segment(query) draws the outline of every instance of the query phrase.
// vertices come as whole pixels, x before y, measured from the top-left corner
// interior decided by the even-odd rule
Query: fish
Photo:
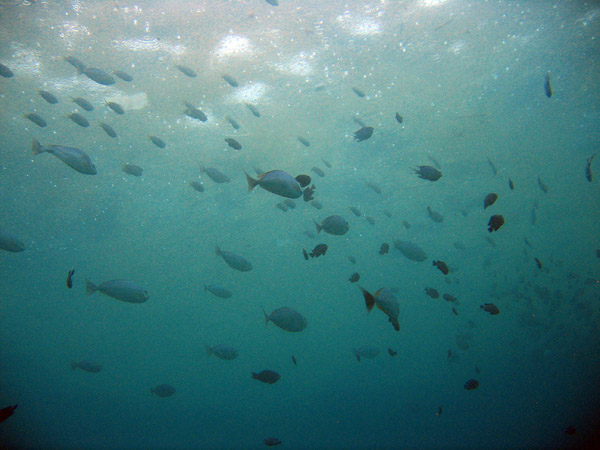
[[[66,56],[68,57],[64,57],[64,60],[73,66],[77,70],[78,74],[82,74],[85,70],[86,66],[82,61],[75,57],[71,56]]]
[[[391,290],[383,288],[379,289],[374,295],[370,293],[360,286],[359,286],[364,298],[368,313],[372,310],[373,306],[376,306],[387,315],[391,324],[396,331],[400,330],[399,321],[398,323],[399,307],[398,302]]]
[[[308,237],[312,239],[316,237],[315,233],[309,230],[306,230],[302,233]]]
[[[422,249],[416,244],[406,241],[396,240],[394,243],[394,247],[400,251],[405,257],[413,261],[418,262],[422,262],[427,259],[427,255],[423,249]]]
[[[382,243],[380,248],[379,253],[380,255],[384,255],[388,253],[390,247],[388,243]]]
[[[273,6],[278,6],[279,4],[278,5],[278,0],[265,0],[267,3]]]
[[[150,389],[151,393],[152,394],[156,395],[156,396],[164,398],[172,396],[176,391],[173,387],[167,384],[162,384]]]
[[[149,298],[149,293],[142,287],[130,281],[119,279],[107,281],[102,283],[98,286],[86,279],[85,282],[85,286],[87,294],[90,295],[97,291],[102,293],[117,300],[130,303],[145,303]]]
[[[322,255],[325,255],[328,249],[328,245],[326,244],[318,244],[310,253],[310,257],[313,258],[318,257]]]
[[[327,160],[326,160],[323,158],[321,158],[321,160],[327,168],[332,168],[332,164]]]
[[[542,263],[537,257],[535,258],[534,259],[538,268],[540,269],[544,268],[543,267]]]
[[[236,79],[232,77],[233,76],[227,74],[223,74],[222,77],[230,86],[234,87],[238,87],[239,85],[239,84]]]
[[[166,143],[161,139],[156,136],[155,136],[151,135],[153,136],[148,136],[148,137],[153,144],[161,149],[166,147]]]
[[[99,84],[107,86],[111,85],[115,83],[115,79],[110,75],[101,69],[91,67],[87,67],[82,73],[92,80]]]
[[[4,231],[0,229],[0,249],[11,252],[17,253],[21,252],[25,250],[25,245],[18,239],[11,234]]]
[[[473,390],[475,389],[479,386],[479,382],[477,380],[473,379],[470,379],[465,383],[464,388],[467,390]]]
[[[338,215],[332,215],[324,219],[321,224],[317,223],[313,218],[313,223],[314,221],[318,235],[322,229],[328,234],[337,235],[343,235],[347,233],[349,229],[349,225],[347,221],[342,217]]]
[[[372,127],[365,126],[354,132],[353,136],[356,141],[359,142],[369,139],[372,135],[374,130],[374,128]]]
[[[248,192],[252,191],[254,187],[258,185],[263,189],[267,191],[283,197],[295,199],[303,195],[303,194],[300,184],[296,179],[286,172],[281,170],[272,170],[261,175],[260,174],[256,180],[245,172],[248,184]]]
[[[411,228],[411,224],[405,220],[401,222],[403,223],[402,224],[407,230]]]
[[[352,264],[356,264],[357,261],[356,258],[350,255],[347,257],[348,259]]]
[[[197,191],[198,192],[204,192],[205,190],[205,189],[202,183],[197,181],[190,181],[189,183],[191,187]]]
[[[253,105],[248,103],[245,103],[246,106],[255,117],[260,118],[261,116],[260,112],[259,111],[256,106]]]
[[[368,346],[362,346],[357,349],[352,349],[353,352],[359,363],[362,357],[369,359],[373,359],[379,355],[380,351],[378,347],[372,346],[366,345]]]
[[[592,162],[596,155],[596,153],[594,153],[591,157],[587,158],[585,171],[585,175],[588,182],[592,182],[593,178],[592,174],[591,167]]]
[[[133,76],[121,70],[117,70],[113,71],[113,75],[114,74],[122,80],[128,82],[134,81],[133,80]]]
[[[77,98],[72,98],[72,101],[82,108],[84,110],[89,112],[94,110],[94,106],[88,101],[85,99],[81,97],[75,97]]]
[[[281,444],[283,442],[279,440],[279,439],[271,437],[267,438],[265,438],[263,442],[267,446],[276,446]],[[267,2],[268,3],[274,6],[278,6],[277,0],[266,0]]]
[[[431,181],[435,181],[439,180],[442,176],[442,174],[439,170],[434,167],[430,166],[416,166],[419,168],[411,168],[414,172],[419,178]]]
[[[442,214],[436,211],[432,210],[430,206],[428,206],[427,209],[428,215],[434,222],[439,223],[443,222],[444,219]]]
[[[454,248],[458,250],[464,250],[466,247],[464,243],[460,241],[455,241],[453,244]]]
[[[308,260],[309,258],[309,256],[306,250],[307,249],[303,249],[303,255],[305,260]]]
[[[536,208],[536,206],[533,206],[530,213],[530,221],[532,225],[535,225],[537,221]]]
[[[403,116],[398,112],[397,111],[395,115],[395,119],[396,119],[398,123],[402,124],[403,122]]]
[[[548,187],[547,186],[539,176],[538,177],[537,182],[538,180],[538,185],[540,188],[544,193],[548,193],[549,191]]]
[[[390,347],[388,347],[388,352],[391,357],[392,355],[392,357],[397,355],[397,352]]]
[[[91,373],[97,373],[101,371],[102,370],[102,366],[96,363],[84,360],[83,361],[77,362],[72,361],[71,364],[71,369],[74,370],[78,368],[84,371]]]
[[[353,87],[352,88],[353,92],[359,97],[363,98],[365,97],[365,93],[361,90],[359,88]]]
[[[495,304],[491,303],[486,303],[481,305],[480,304],[480,308],[489,313],[492,315],[495,315],[499,314],[500,310],[499,309]]]
[[[366,124],[358,117],[357,116],[353,116],[353,121],[362,127],[366,127]]]
[[[544,82],[544,89],[545,95],[549,98],[551,98],[553,94],[553,92],[550,81],[550,74],[548,71],[545,75]]]
[[[39,115],[35,113],[30,113],[23,116],[28,119],[37,125],[42,128],[47,126],[47,122]]]
[[[432,298],[439,298],[440,296],[439,292],[435,289],[434,288],[426,287],[425,290],[426,294]]]
[[[498,197],[497,194],[493,193],[488,193],[484,199],[484,209],[494,204]]]
[[[438,409],[436,415],[438,416],[442,415],[443,411],[443,407],[441,406],[442,405],[438,406]]]
[[[132,175],[138,177],[142,176],[143,172],[142,168],[136,165],[132,164],[124,163],[122,167],[123,172],[127,174]]]
[[[325,175],[324,171],[318,167],[317,166],[313,166],[311,170],[312,171],[321,177],[324,177]]]
[[[454,296],[453,295],[448,293],[444,293],[442,298],[448,302],[451,302],[457,304],[458,306],[459,302],[458,299]]]
[[[355,272],[350,276],[349,281],[352,283],[354,283],[360,280],[360,274],[357,272]]]
[[[379,185],[373,182],[367,182],[366,185],[377,194],[382,194],[382,191]]]
[[[218,285],[213,284],[209,285],[204,284],[204,291],[208,291],[214,295],[220,298],[229,298],[232,296],[232,292],[228,289],[225,287]]]
[[[289,199],[285,199],[283,203],[290,209],[294,209],[296,208],[296,204],[293,200]]]
[[[277,208],[284,212],[286,212],[290,209],[282,202],[280,202],[275,205],[276,207]]]
[[[514,184],[511,178],[509,178],[508,181],[508,185],[510,190],[514,190]]]
[[[445,275],[447,275],[449,273],[449,269],[446,263],[440,260],[436,261],[433,261],[433,266],[435,266]]]
[[[72,113],[67,115],[67,117],[75,123],[82,127],[86,127],[85,128],[89,127],[89,122],[85,117],[78,113]]]
[[[229,251],[222,251],[217,244],[215,247],[215,254],[222,257],[227,264],[234,269],[242,272],[246,272],[252,270],[253,268],[252,264],[248,260],[242,256]]]
[[[320,210],[321,210],[323,206],[322,206],[321,202],[317,201],[318,200],[314,200],[310,202],[310,205],[314,207],[315,209]],[[308,187],[305,191],[305,194],[308,190]],[[310,191],[311,193],[313,192],[311,191]],[[305,197],[306,199],[306,194]],[[312,196],[311,197],[312,199]]]
[[[107,106],[116,113],[120,115],[123,115],[125,111],[124,110],[122,106],[116,102],[110,101],[105,101],[105,105]]]
[[[301,188],[303,188],[309,185],[311,181],[311,177],[308,175],[299,175],[295,177],[295,180],[300,184]]]
[[[295,364],[293,365],[297,365],[297,361],[294,355],[291,356],[292,362]]]
[[[206,345],[205,348],[206,353],[208,357],[212,354],[223,360],[233,360],[238,357],[238,353],[237,349],[233,348],[233,347],[221,344],[219,344],[211,347],[211,346]]]
[[[496,167],[489,157],[488,156],[487,161],[494,175],[497,175],[497,171],[498,172]]]
[[[306,147],[310,147],[311,143],[305,138],[301,136],[297,136],[297,138],[300,143]]]
[[[0,409],[0,422],[2,422],[8,419],[14,412],[14,411],[18,406],[18,404],[17,404],[13,406],[8,406]],[[2,73],[2,69],[0,66],[0,76]]]
[[[356,217],[360,217],[362,214],[360,210],[357,208],[352,206],[348,208]]]
[[[112,138],[116,138],[118,136],[117,135],[114,129],[109,125],[105,123],[102,122],[98,124],[100,125],[100,126],[108,136]]]
[[[375,220],[372,216],[365,216],[366,221],[370,224],[373,225],[375,225],[376,221]]]
[[[237,121],[233,119],[233,118],[229,116],[225,116],[225,118],[230,124],[236,130],[240,128],[240,126]]]
[[[58,100],[56,96],[49,92],[44,90],[38,90],[39,95],[50,104],[57,104]]]
[[[264,383],[270,384],[274,384],[275,383],[280,379],[280,375],[276,372],[271,370],[264,370],[258,373],[252,372],[251,377]]]
[[[192,104],[188,102],[184,101],[186,108],[184,111],[184,114],[191,118],[199,120],[203,122],[207,122],[207,118],[206,114]]]
[[[504,219],[502,215],[492,215],[488,223],[488,231],[491,232],[499,230],[503,225],[504,223]]]
[[[193,78],[194,78],[197,76],[196,72],[192,69],[186,66],[177,64],[177,65],[174,66],[185,75],[188,77]]]
[[[392,214],[389,210],[385,209],[386,210],[383,210],[384,215],[385,215],[389,218],[393,217],[392,216]]]
[[[93,175],[97,174],[96,168],[87,154],[80,149],[59,145],[50,145],[46,147],[41,145],[36,139],[32,139],[32,153],[35,155],[45,152],[50,153],[78,172],[88,175]]]
[[[235,150],[241,150],[242,148],[242,146],[236,139],[232,138],[225,138],[225,140],[229,146]]]
[[[307,327],[307,319],[297,311],[289,307],[281,307],[268,314],[267,314],[263,307],[263,311],[266,327],[270,321],[283,330],[290,332],[301,332]]]
[[[231,181],[230,178],[219,170],[215,168],[207,167],[203,167],[200,169],[202,173],[206,173],[210,179],[216,183],[222,184],[223,183],[228,183]]]
[[[10,78],[14,76],[14,74],[10,68],[5,65],[1,63],[0,64],[0,76],[4,77],[5,78]]]
[[[452,310],[453,314],[458,316],[459,315],[458,310],[454,307],[452,307]]]
[[[72,277],[73,277],[75,270],[73,269],[71,270],[69,270],[68,275],[66,281],[66,285],[68,289],[71,289],[73,285]]]

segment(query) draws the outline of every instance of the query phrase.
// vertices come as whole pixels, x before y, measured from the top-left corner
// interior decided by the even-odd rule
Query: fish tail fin
[[[72,361],[71,362],[71,369],[74,370],[78,367],[78,364],[76,362]]]
[[[265,321],[265,326],[267,326],[270,319],[269,318],[269,317],[265,311],[264,308],[261,307],[264,315]]]
[[[215,245],[215,253],[217,256],[221,256],[222,253],[218,245]]]
[[[392,324],[395,330],[397,331],[401,330],[400,329],[399,323],[397,319],[392,319],[390,316],[389,320]]]
[[[313,219],[313,221],[315,224],[317,232],[318,235],[323,227]]]
[[[88,280],[86,278],[85,283],[85,288],[88,295],[92,294],[97,290],[97,286]]]
[[[207,356],[210,356],[212,353],[212,347],[211,347],[207,345],[205,345],[205,349]]]
[[[375,299],[373,295],[360,286],[359,287],[360,289],[363,294],[363,298],[364,297],[367,310],[369,313],[375,304]]]
[[[252,191],[254,187],[258,184],[258,180],[257,180],[253,178],[244,170],[244,174],[245,173],[248,185],[248,192]]]
[[[36,155],[45,151],[45,149],[40,143],[37,139],[33,138],[32,141],[32,154]]]

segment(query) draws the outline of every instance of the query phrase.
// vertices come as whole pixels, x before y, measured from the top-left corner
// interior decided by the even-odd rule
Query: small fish
[[[276,207],[277,208],[284,212],[287,212],[289,208],[282,202],[280,202],[275,205]]]
[[[393,217],[392,216],[392,214],[389,210],[385,209],[386,210],[383,210],[384,215],[385,215],[389,218]]]
[[[366,221],[370,224],[373,225],[377,224],[376,223],[375,219],[371,216],[365,216]]]
[[[404,220],[405,221],[402,221],[403,226],[404,226],[407,230],[411,228],[411,224],[408,222]]]
[[[263,311],[266,327],[270,321],[283,330],[290,332],[301,332],[307,327],[307,319],[297,311],[289,307],[282,307],[275,310],[270,314],[267,314],[263,308]]]
[[[72,113],[66,116],[73,121],[75,123],[82,127],[89,127],[89,122],[85,117],[78,113]]]
[[[442,214],[436,211],[432,210],[432,209],[429,205],[427,208],[428,215],[434,222],[439,223],[443,222],[444,219]]]
[[[498,197],[497,194],[493,193],[488,193],[484,199],[484,209],[494,204]]]
[[[534,259],[538,268],[540,269],[544,268],[543,267],[542,263],[537,257],[535,258]]]
[[[400,328],[398,319],[399,313],[399,305],[397,300],[391,290],[383,288],[379,289],[374,295],[359,286],[364,298],[367,312],[370,312],[375,305],[377,308],[387,315],[390,322],[395,330],[399,332]]]
[[[379,185],[373,182],[370,181],[366,183],[367,186],[376,193],[380,195],[382,194],[382,191]]]
[[[315,166],[310,170],[312,171],[318,175],[318,176],[323,177],[325,176],[325,174],[323,170],[316,166]]]
[[[457,298],[451,294],[447,293],[444,293],[442,297],[444,297],[442,298],[448,302],[451,302],[457,304],[459,303]]]
[[[225,138],[225,140],[229,146],[235,150],[241,150],[242,148],[242,146],[236,139],[232,138]]]
[[[273,6],[278,6],[279,4],[278,5],[278,0],[265,0],[267,3]]]
[[[88,101],[85,99],[81,97],[76,97],[78,98],[72,98],[72,101],[85,110],[89,112],[94,110],[94,106]]]
[[[155,136],[151,135],[153,136],[148,136],[148,137],[153,144],[159,148],[161,148],[161,149],[166,147],[166,143],[161,139],[156,136]]]
[[[294,365],[297,365],[297,361],[294,355],[292,355],[291,358]]]
[[[544,193],[548,193],[549,191],[548,187],[547,186],[539,176],[538,177],[537,182],[538,180],[538,185],[540,188]]]
[[[208,291],[214,295],[220,298],[229,298],[232,296],[232,292],[228,288],[218,285],[214,284],[208,285],[204,284],[204,292]]]
[[[112,138],[116,138],[118,136],[117,135],[114,129],[109,125],[105,123],[99,123],[100,126],[108,136]]]
[[[591,165],[593,160],[596,155],[596,153],[595,153],[589,158],[588,158],[586,162],[585,175],[588,182],[592,182],[593,178],[591,169]]]
[[[238,87],[239,85],[239,84],[236,79],[232,77],[233,76],[227,74],[223,74],[222,77],[230,86],[234,87]]]
[[[215,247],[215,254],[222,257],[227,264],[234,269],[242,272],[246,272],[252,270],[253,266],[247,259],[242,256],[229,251],[222,251],[217,244]]]
[[[97,373],[101,371],[102,370],[102,366],[96,363],[84,360],[83,361],[77,362],[72,361],[71,364],[71,369],[74,370],[78,368],[87,372],[92,373]]]
[[[121,105],[115,102],[110,101],[106,101],[105,104],[107,106],[116,113],[120,115],[123,115],[125,111]]]
[[[440,260],[436,261],[433,261],[433,266],[435,266],[445,275],[447,275],[449,273],[449,269],[446,263]]]
[[[443,411],[443,407],[441,406],[439,406],[436,414],[438,416],[442,415]]]
[[[537,221],[536,209],[537,209],[535,205],[534,207],[532,207],[530,215],[530,223],[533,225],[535,225]]]
[[[368,139],[372,136],[374,128],[372,127],[365,126],[355,132],[354,133],[354,139],[358,142],[360,142]]]
[[[353,121],[362,127],[366,127],[366,124],[358,117],[357,116],[353,116]]]
[[[253,178],[245,172],[248,185],[248,192],[252,191],[254,187],[258,186],[267,191],[283,197],[295,199],[303,195],[303,193],[299,182],[287,172],[280,170],[273,170],[260,175],[255,179]]]
[[[14,412],[14,411],[18,406],[18,404],[17,404],[13,406],[8,406],[0,409],[0,422],[2,422],[8,419]],[[2,67],[0,67],[0,75],[5,76],[3,75],[2,74]],[[1,63],[0,66],[2,66]]]
[[[504,219],[502,215],[492,215],[488,223],[488,231],[491,232],[499,230],[503,225],[504,223]]]
[[[146,302],[149,298],[148,292],[142,287],[130,281],[117,279],[104,282],[98,286],[87,280],[85,282],[85,286],[87,294],[90,295],[97,291],[114,299],[130,303],[141,303]]]
[[[395,351],[390,347],[389,346],[388,351],[389,355],[392,356],[392,357],[397,355],[397,352]]]
[[[321,158],[321,160],[325,165],[328,168],[332,168],[332,167],[331,163],[323,158]]]
[[[269,370],[264,370],[258,373],[252,372],[252,378],[268,384],[273,384],[277,382],[280,378],[280,375],[276,372]]]
[[[298,182],[302,188],[304,188],[309,185],[311,181],[311,177],[308,175],[299,175],[294,178],[298,181]],[[262,174],[263,172],[259,173]]]
[[[67,280],[66,278],[66,284],[67,288],[71,289],[73,285],[72,277],[73,277],[75,270],[73,269],[68,272]]]
[[[14,74],[10,68],[5,65],[0,63],[0,76],[1,76],[5,78],[10,78],[14,76]]]
[[[306,230],[302,233],[308,237],[312,239],[314,239],[316,236],[317,235],[313,232],[309,230]]]
[[[353,87],[352,88],[353,92],[359,97],[363,98],[365,97],[365,93],[361,90],[359,88]]]
[[[23,116],[28,119],[37,125],[42,128],[47,126],[47,123],[42,117],[35,113],[30,113]]]
[[[426,294],[432,298],[439,298],[440,296],[439,292],[435,289],[434,288],[426,287],[425,290]]]
[[[396,112],[395,117],[398,123],[402,124],[403,122],[403,116],[398,112]]]
[[[326,244],[318,244],[310,253],[310,257],[313,258],[321,256],[321,255],[325,255],[328,249],[328,245]]]
[[[360,274],[356,272],[350,276],[349,281],[352,283],[354,283],[360,280]]]
[[[260,112],[259,111],[256,106],[252,105],[253,104],[245,103],[246,106],[251,112],[255,117],[260,118],[261,116]]]
[[[271,437],[267,438],[265,438],[263,442],[267,446],[276,446],[281,444],[283,442],[279,440],[279,439]],[[266,0],[267,2],[268,3],[274,6],[278,6],[278,4],[277,0]]]
[[[497,175],[497,169],[493,162],[488,158],[487,157],[487,161],[490,167],[491,168],[494,175]]]
[[[512,179],[509,178],[508,181],[508,185],[510,189],[510,190],[514,190],[514,184],[512,180]]]
[[[38,90],[39,95],[50,104],[57,104],[58,100],[56,96],[49,92],[44,90]]]
[[[175,67],[185,75],[191,78],[195,78],[197,76],[196,72],[192,69],[186,66],[177,64],[179,65],[175,65]]]
[[[549,98],[551,98],[553,94],[553,92],[550,81],[550,74],[548,71],[545,75],[544,82],[544,89],[545,95]]]
[[[128,82],[129,82],[133,81],[133,77],[129,74],[121,70],[117,70],[113,71],[113,73],[122,80]]]
[[[69,57],[64,57],[64,60],[70,64],[74,67],[75,67],[79,74],[83,73],[86,67],[84,63],[80,60],[78,58],[71,56],[67,56]]]
[[[388,253],[390,247],[388,243],[382,243],[379,252],[380,255],[384,255]]]
[[[115,83],[115,79],[110,75],[101,69],[89,67],[83,70],[83,74],[87,76],[90,79],[94,81],[99,84],[108,86]]]
[[[496,315],[499,314],[500,311],[498,307],[492,303],[487,303],[480,305],[480,308],[489,313],[492,315]]]
[[[306,250],[307,249],[303,249],[303,255],[305,260],[308,260],[309,258],[309,256]]]
[[[459,314],[456,308],[454,307],[452,307],[452,311],[454,315],[458,316]]]
[[[308,202],[312,200],[313,200],[314,196],[315,186],[313,185],[310,187],[308,187],[304,189],[303,194],[303,198],[305,202]],[[317,201],[311,201],[311,205],[317,209],[321,209],[322,207],[321,203]]]
[[[197,181],[190,181],[189,183],[191,187],[197,191],[198,192],[204,192],[205,190],[205,189],[202,183]]]
[[[474,379],[470,379],[465,383],[464,388],[467,390],[472,390],[476,389],[479,385],[479,383],[478,381]]]
[[[360,210],[358,208],[354,207],[349,207],[350,211],[357,217],[360,217],[362,214]]]
[[[127,174],[132,175],[138,177],[142,176],[143,172],[142,168],[136,165],[132,164],[124,163],[122,167],[123,172]]]
[[[350,255],[347,257],[349,261],[353,264],[356,264],[357,261],[356,258]],[[600,256],[599,257],[600,259]]]
[[[235,121],[232,117],[228,116],[225,116],[225,118],[230,124],[236,130],[240,128],[240,126],[237,121]]]
[[[156,396],[164,398],[172,396],[176,391],[173,387],[167,384],[162,384],[150,389],[151,393],[152,394],[156,395]]]
[[[414,172],[419,178],[431,181],[435,181],[439,180],[442,176],[442,174],[439,170],[434,167],[430,166],[417,166],[417,168],[411,168]]]
[[[289,209],[294,209],[296,208],[296,204],[293,200],[289,199],[285,199],[283,203],[288,206]]]
[[[207,357],[213,354],[219,358],[223,360],[235,360],[238,356],[238,351],[234,348],[227,345],[219,344],[211,347],[206,344],[205,349]]]
[[[309,141],[305,138],[301,136],[297,136],[298,141],[304,145],[304,146],[309,147],[311,145]]]
[[[369,359],[373,359],[377,357],[380,352],[379,348],[374,346],[366,345],[368,346],[363,346],[357,349],[352,349],[353,352],[358,362],[361,362],[361,357]]]
[[[184,114],[191,118],[199,120],[203,122],[207,122],[207,118],[206,114],[192,104],[186,101],[184,101],[186,108],[184,111]]]

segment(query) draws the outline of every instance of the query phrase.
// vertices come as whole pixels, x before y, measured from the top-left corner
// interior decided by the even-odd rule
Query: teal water
[[[264,438],[276,437],[289,449],[423,449],[594,448],[599,432],[599,213],[598,160],[592,160],[593,181],[585,179],[586,161],[600,148],[599,65],[600,7],[597,2],[333,1],[281,1],[278,7],[261,0],[128,2],[76,1],[0,1],[0,62],[14,71],[14,78],[0,78],[0,229],[18,238],[27,248],[19,254],[0,250],[0,407],[19,404],[13,415],[0,424],[2,448],[77,449],[236,449],[265,448]],[[244,170],[253,175],[255,167],[312,175],[321,211],[298,198],[295,209],[284,212],[274,206],[284,199],[259,188],[248,194]],[[83,149],[97,167],[97,176],[81,175],[50,154],[31,155],[31,140]],[[120,278],[134,281],[149,291],[148,302],[133,304],[85,291],[85,278],[97,283]],[[394,290],[398,300],[400,331],[395,331],[380,310],[367,311],[358,284],[373,293],[383,286]],[[269,311],[289,305],[306,316],[308,328],[296,334],[265,324],[261,307]],[[88,79],[63,59],[73,55],[89,66],[129,72],[135,81],[103,86]],[[332,213],[344,216],[351,226],[346,236],[304,234]],[[249,258],[253,271],[236,272],[214,253],[215,244]],[[428,255],[424,262],[410,261],[392,246],[398,238],[418,244]],[[206,356],[205,345],[235,346],[240,356],[232,362]],[[418,179],[410,168],[438,164],[444,176],[436,182]],[[271,386],[250,378],[263,369],[278,371],[282,378]],[[359,127],[355,118],[375,128],[372,138],[358,143],[351,137]],[[201,172],[202,167],[218,167],[232,182],[218,185]],[[380,348],[377,358],[356,360],[352,349],[368,345]],[[204,284],[222,284],[234,293],[224,300],[204,291]],[[204,123],[184,116],[184,99],[209,116]],[[301,253],[323,242],[330,246],[326,255],[305,261]],[[459,305],[426,296],[426,286],[458,297]],[[98,374],[71,369],[71,363],[86,360],[103,366]],[[506,224],[493,234],[486,231],[490,215],[503,214]],[[177,393],[165,399],[150,393],[160,383],[172,385]],[[145,171],[139,179],[121,172],[122,163],[138,164]],[[70,101],[80,95],[94,104],[96,110],[87,113]],[[65,117],[77,110],[92,124],[83,129]],[[22,116],[34,111],[49,123],[42,129]],[[122,117],[103,105],[108,98],[126,106]],[[54,93],[60,102],[52,106],[36,93],[39,88]],[[499,194],[496,203],[484,211],[483,199],[490,191]],[[438,258],[451,267],[446,277],[431,264]],[[111,140],[97,124],[109,123],[119,135]],[[427,217],[427,205],[445,217],[439,224]],[[243,148],[236,152],[225,143],[226,136],[238,139]],[[501,314],[491,316],[479,307],[494,302]],[[158,135],[168,146],[159,150],[146,136]],[[544,94],[544,77],[549,71],[553,97]],[[192,67],[198,77],[187,78],[176,65]],[[73,289],[64,286],[68,270],[75,269]],[[196,193],[188,182],[201,180],[206,191]],[[262,115],[256,119],[243,103],[255,104]],[[474,377],[480,386],[469,392],[463,385]],[[225,73],[239,81],[235,89],[222,79]],[[242,125],[236,132],[225,118],[228,114]],[[390,254],[377,254],[383,242],[391,244]],[[354,271],[361,275],[357,285],[347,280]],[[322,178],[310,170],[315,165],[326,173]],[[351,205],[363,211],[360,218],[350,213]],[[382,189],[379,195],[367,186],[370,181]],[[539,188],[538,176],[548,187],[547,194]]]

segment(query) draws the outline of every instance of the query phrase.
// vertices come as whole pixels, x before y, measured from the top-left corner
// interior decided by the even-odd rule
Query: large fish
[[[359,287],[365,300],[366,308],[369,313],[375,304],[379,309],[387,315],[395,330],[398,331],[400,329],[398,320],[399,310],[399,306],[397,300],[392,291],[384,288],[380,289],[373,295],[360,286]]]
[[[293,199],[298,198],[303,194],[300,183],[296,179],[286,172],[281,170],[275,170],[264,173],[258,176],[258,180],[253,178],[245,172],[248,184],[248,190],[249,192],[257,185],[270,192],[280,196]]]
[[[142,303],[148,300],[149,296],[148,292],[143,288],[132,282],[118,279],[107,281],[97,286],[88,280],[85,282],[86,292],[90,295],[97,291],[97,290],[106,295],[118,300],[131,303]]]
[[[40,153],[47,152],[55,156],[63,162],[75,170],[83,174],[94,175],[97,173],[96,168],[87,154],[80,149],[59,145],[50,145],[46,147],[42,146],[36,139],[33,139],[32,148],[32,153],[35,155]]]
[[[287,307],[283,307],[273,311],[269,316],[263,309],[263,313],[265,318],[265,326],[270,321],[283,330],[291,332],[299,332],[305,329],[307,325],[306,318],[294,309]]]
[[[244,272],[252,270],[253,267],[251,263],[243,257],[232,252],[228,251],[222,251],[217,244],[215,247],[215,254],[222,257],[225,262],[231,267],[236,270]]]

